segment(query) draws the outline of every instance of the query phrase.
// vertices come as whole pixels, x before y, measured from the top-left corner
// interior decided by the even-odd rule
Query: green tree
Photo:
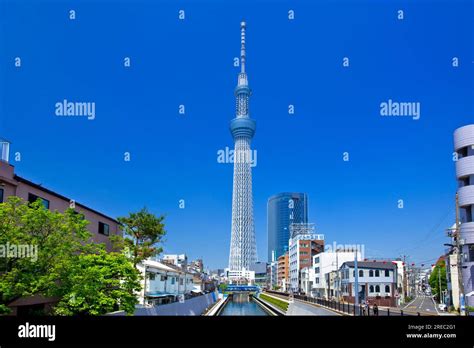
[[[435,295],[438,301],[440,301],[440,293],[447,289],[446,266],[445,260],[439,260],[430,275],[429,282],[433,295]],[[440,286],[440,281],[441,283],[441,289]]]
[[[117,237],[113,238],[115,246],[121,249],[122,248],[128,252],[132,260],[134,266],[146,259],[157,255],[162,252],[162,247],[157,246],[161,242],[166,233],[163,221],[165,216],[160,216],[158,217],[151,213],[145,208],[135,213],[131,213],[126,217],[119,217],[118,220],[122,225],[124,234],[124,237]]]
[[[46,209],[40,201],[29,204],[17,197],[10,197],[7,202],[0,204],[0,245],[26,245],[35,252],[35,257],[18,257],[22,255],[8,255],[0,259],[0,313],[8,311],[5,306],[13,300],[25,296],[40,294],[46,297],[55,297],[60,298],[56,314],[70,315],[75,314],[87,314],[91,315],[104,314],[116,307],[131,312],[138,299],[131,297],[129,290],[139,288],[137,271],[124,255],[119,253],[106,253],[103,245],[94,244],[86,227],[88,223],[83,216],[70,209],[63,213]],[[87,301],[83,301],[81,296],[89,289],[95,289],[89,293]],[[78,300],[72,306],[71,302],[72,298]]]
[[[67,289],[68,289],[55,309],[57,314],[66,315],[100,315],[121,309],[130,314],[135,311],[135,306],[138,302],[134,293],[140,290],[139,274],[130,261],[124,254],[118,253],[108,253],[102,248],[99,253],[93,254],[82,254],[78,256],[77,262],[73,264],[66,281],[68,284]],[[124,278],[128,281],[123,282]]]

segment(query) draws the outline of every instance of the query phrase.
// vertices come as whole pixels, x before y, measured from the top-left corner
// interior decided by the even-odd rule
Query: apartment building
[[[120,223],[115,219],[105,214],[75,201],[71,198],[62,195],[16,174],[14,166],[9,163],[9,143],[4,140],[0,142],[0,203],[6,201],[9,196],[17,196],[28,202],[34,202],[39,198],[47,209],[55,211],[63,212],[71,207],[71,203],[74,203],[75,210],[79,213],[83,214],[86,220],[89,221],[88,229],[92,234],[93,241],[97,243],[104,243],[109,251],[113,248],[110,242],[110,236],[121,234]]]
[[[303,268],[312,266],[312,257],[324,250],[324,235],[314,233],[314,224],[291,224],[291,237],[289,241],[289,272],[290,290],[297,293],[304,292],[301,282],[301,271]]]
[[[367,300],[371,304],[377,303],[378,306],[396,306],[397,274],[397,267],[394,263],[385,261],[365,261],[357,263],[358,269],[356,275],[354,261],[350,262],[345,262],[340,268],[340,278],[341,294],[345,302],[354,303],[356,294],[358,293],[360,304]],[[358,292],[355,288],[355,281],[357,275],[358,281]]]
[[[287,291],[287,289],[289,282],[289,253],[287,252],[279,257],[278,256],[277,277],[277,284],[280,288],[281,291]]]

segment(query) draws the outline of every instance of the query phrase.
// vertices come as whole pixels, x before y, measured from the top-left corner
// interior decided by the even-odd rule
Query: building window
[[[314,260],[315,265],[316,264],[320,262],[320,258],[318,257],[317,256]]]
[[[319,273],[318,274],[320,273],[320,268],[318,267],[315,268],[315,273]]]
[[[174,285],[175,283],[175,277],[171,277],[171,284]]]
[[[385,287],[385,293],[390,294],[390,287],[391,286],[387,285]]]
[[[375,292],[378,293],[380,292],[380,287],[381,286],[377,285],[375,287]]]
[[[353,270],[353,277],[355,277],[355,270]]]
[[[28,196],[28,201],[29,203],[33,203],[40,199],[42,204],[43,204],[46,209],[49,209],[50,203],[49,201],[33,194],[29,193]]]
[[[151,280],[155,280],[155,273],[154,272],[150,272],[149,274],[148,272],[149,279]]]
[[[4,189],[2,188],[0,188],[0,203],[3,203],[4,201]]]
[[[385,277],[389,277],[390,275],[390,274],[389,270],[385,270]]]
[[[378,277],[380,276],[380,274],[379,270],[376,270],[375,272],[375,276]]]
[[[99,228],[98,233],[101,234],[108,236],[109,236],[110,231],[109,230],[109,225],[101,222],[99,222]]]
[[[467,262],[474,262],[474,244],[470,244],[469,246],[468,244],[468,253],[469,261]]]
[[[363,277],[363,270],[359,270],[359,277]]]
[[[160,279],[163,283],[166,279],[167,278],[163,275],[162,274]]]
[[[374,270],[370,270],[369,273],[369,277],[373,277],[374,276],[373,271]]]
[[[374,286],[372,285],[370,285],[369,290],[370,293],[373,293],[374,291]]]

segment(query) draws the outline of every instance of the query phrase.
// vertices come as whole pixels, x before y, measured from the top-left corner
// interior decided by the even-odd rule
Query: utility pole
[[[355,306],[358,306],[359,304],[359,293],[358,276],[358,272],[357,257],[357,253],[355,254],[354,263],[355,281],[354,287],[355,295]]]
[[[455,233],[457,252],[457,265],[458,275],[459,297],[459,303],[460,315],[464,315],[466,314],[464,310],[461,309],[464,307],[464,289],[462,277],[462,246],[460,242],[460,231],[459,210],[459,206],[458,193],[456,193],[455,200],[455,211],[456,215],[455,226]]]

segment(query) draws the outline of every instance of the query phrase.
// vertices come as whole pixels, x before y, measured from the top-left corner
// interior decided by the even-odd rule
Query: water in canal
[[[225,306],[219,316],[267,316],[268,314],[254,301],[248,295],[241,296],[237,294],[233,294],[233,298],[231,298]]]

